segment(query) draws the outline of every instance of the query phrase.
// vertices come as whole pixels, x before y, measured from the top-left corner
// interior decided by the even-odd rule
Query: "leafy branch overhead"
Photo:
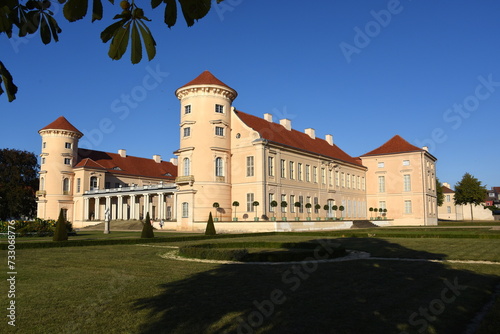
[[[124,0],[118,4],[120,13],[112,17],[116,21],[103,30],[100,37],[104,43],[110,42],[108,54],[111,59],[120,60],[130,46],[131,63],[136,64],[142,60],[144,48],[150,61],[156,56],[156,42],[147,24],[151,19],[145,16],[145,10],[138,6],[135,0],[128,1]],[[45,44],[59,41],[59,35],[62,31],[54,17],[54,12],[50,9],[54,0],[0,0],[0,34],[4,33],[11,39],[16,28],[18,37],[25,37],[39,32],[41,40]],[[164,7],[164,22],[170,28],[176,24],[177,20],[178,4],[186,22],[187,26],[191,26],[198,20],[204,17],[209,11],[211,7],[211,0],[151,0],[151,10]],[[91,21],[102,20],[104,10],[102,0],[57,0],[60,4],[64,4],[63,11],[64,17],[70,22],[77,21],[87,16],[91,6]],[[14,83],[11,74],[1,61],[0,64],[0,96],[5,91],[10,102],[14,101],[18,89]],[[111,4],[115,5],[114,0],[108,0]],[[224,0],[217,0],[218,4]]]

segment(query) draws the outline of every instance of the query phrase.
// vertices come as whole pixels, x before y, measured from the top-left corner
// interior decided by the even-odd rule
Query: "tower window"
[[[81,189],[81,179],[79,178],[77,178],[77,193],[80,193]]]
[[[67,165],[71,165],[71,159],[69,158],[64,158],[64,164]]]
[[[69,193],[69,180],[68,178],[64,178],[63,183],[63,193],[64,195],[68,195]]]
[[[43,142],[42,147],[44,150],[46,147],[46,142]]]
[[[224,113],[224,106],[219,104],[216,104],[215,107],[215,112],[218,113]]]
[[[41,164],[45,164],[45,157],[42,157],[41,160]]]
[[[94,176],[93,175],[90,179],[90,190],[97,190],[98,188],[98,178]]]
[[[70,142],[66,142],[65,144],[65,148],[67,149],[71,149],[72,148],[72,144]]]
[[[224,173],[223,162],[222,158],[218,157],[217,157],[215,161],[215,172],[216,176],[224,176]]]
[[[215,134],[218,136],[224,136],[224,128],[222,127],[217,127],[219,126],[215,127]]]
[[[185,137],[189,137],[190,135],[190,127],[187,127],[183,129],[183,136]]]
[[[190,162],[189,158],[185,158],[183,159],[183,163],[184,171],[183,169],[184,175],[185,176],[189,176],[190,174]]]
[[[191,105],[186,105],[184,108],[184,113],[187,114],[191,113]]]

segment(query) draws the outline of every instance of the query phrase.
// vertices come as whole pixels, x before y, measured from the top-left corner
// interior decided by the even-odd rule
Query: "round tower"
[[[40,189],[37,194],[38,198],[38,217],[46,219],[57,219],[59,214],[61,208],[67,219],[71,220],[73,216],[73,209],[74,177],[73,166],[77,163],[78,155],[78,141],[84,135],[76,128],[64,117],[62,115],[53,122],[38,131],[42,138],[42,145],[40,165]]]
[[[176,181],[179,188],[177,203],[178,203],[177,217],[179,221],[185,224],[184,228],[189,228],[188,224],[194,221],[206,221],[210,210],[215,214],[214,203],[219,203],[220,208],[216,218],[227,220],[231,220],[231,184],[230,180],[231,160],[231,109],[232,101],[237,97],[237,92],[212,75],[209,71],[205,71],[192,81],[177,89],[175,93],[181,104],[180,115],[180,148],[176,153],[178,157],[178,177]]]

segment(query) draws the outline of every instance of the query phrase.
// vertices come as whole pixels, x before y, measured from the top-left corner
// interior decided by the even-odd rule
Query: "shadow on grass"
[[[482,275],[466,270],[452,269],[442,263],[372,260],[327,263],[303,262],[296,264],[264,265],[222,265],[210,271],[201,272],[186,279],[162,285],[162,292],[154,297],[137,300],[133,306],[136,311],[148,311],[148,322],[140,325],[140,333],[424,333],[461,333],[488,299],[500,277],[491,275]],[[381,239],[369,238],[354,240],[360,248],[375,251],[379,254],[393,254],[399,257],[435,259],[445,255],[415,251]],[[345,240],[336,238],[336,242],[352,243],[353,239]]]

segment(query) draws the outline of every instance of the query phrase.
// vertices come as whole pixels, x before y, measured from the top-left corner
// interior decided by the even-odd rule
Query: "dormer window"
[[[123,170],[118,166],[116,166],[111,169],[115,170]]]
[[[216,104],[215,107],[215,112],[218,113],[224,113],[224,106],[219,104]]]

